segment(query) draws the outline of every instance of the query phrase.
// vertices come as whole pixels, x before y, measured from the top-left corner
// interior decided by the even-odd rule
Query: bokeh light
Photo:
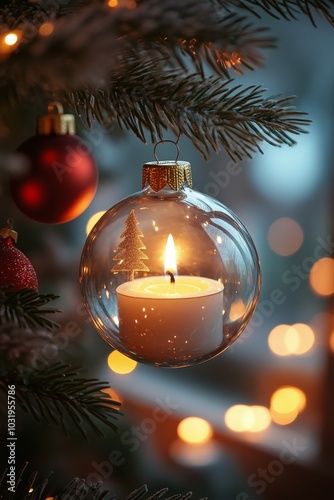
[[[54,31],[54,27],[53,23],[49,22],[44,22],[39,28],[39,34],[42,36],[48,36]]]
[[[187,417],[181,421],[178,425],[177,429],[177,433],[180,439],[188,443],[195,444],[200,444],[208,442],[211,438],[213,434],[213,429],[209,422],[201,418],[197,417]]]
[[[319,259],[312,267],[310,271],[309,280],[311,287],[315,293],[321,296],[331,296],[334,292],[334,258],[324,257],[326,258]]]
[[[108,365],[110,369],[114,372],[118,374],[128,374],[135,370],[136,366],[137,366],[137,362],[131,359],[119,352],[119,351],[115,350],[110,353],[108,357]]]
[[[9,33],[4,37],[4,41],[6,45],[11,46],[15,45],[17,43],[18,39],[18,38],[17,34],[13,32],[14,33]]]
[[[19,29],[14,31],[8,32],[7,33],[0,36],[0,52],[3,56],[7,56],[16,49],[22,38],[22,33]]]
[[[292,148],[273,148],[269,145],[263,145],[263,155],[258,155],[250,171],[251,180],[259,192],[271,202],[275,202],[286,206],[295,206],[310,197],[318,188],[325,174],[326,160],[324,156],[326,148],[324,147],[325,137],[321,135],[320,129],[314,128],[312,134],[298,136],[298,144]]]
[[[271,424],[271,417],[268,408],[257,405],[251,406],[238,404],[231,407],[226,411],[224,420],[227,427],[234,432],[260,432],[266,429]]]
[[[268,428],[271,422],[271,417],[269,409],[263,406],[258,405],[254,405],[250,407],[253,417],[253,422],[252,424],[248,430],[248,432],[260,432]]]
[[[268,243],[274,252],[282,256],[289,256],[296,252],[302,245],[304,236],[303,231],[298,222],[293,219],[284,217],[285,218],[280,218],[273,222],[269,228],[268,233]]]
[[[292,325],[280,324],[273,328],[269,334],[268,339],[268,344],[271,351],[278,356],[302,355],[309,351],[313,346],[315,342],[315,336],[311,327],[303,323],[297,323]]]
[[[88,221],[86,225],[86,234],[88,235],[91,231],[98,220],[104,215],[105,211],[99,211],[91,216]]]
[[[108,395],[112,400],[120,403],[123,404],[123,399],[114,389],[110,388],[105,388],[100,391]]]
[[[301,389],[291,386],[284,386],[279,388],[272,394],[270,404],[270,411],[272,420],[276,423],[282,425],[286,425],[294,421],[298,415],[306,407],[306,395]]]
[[[334,353],[334,330],[332,330],[330,334],[329,343],[330,348],[333,353]]]

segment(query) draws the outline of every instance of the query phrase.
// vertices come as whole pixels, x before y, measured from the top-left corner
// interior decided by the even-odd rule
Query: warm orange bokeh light
[[[271,424],[271,417],[268,408],[256,405],[252,406],[244,405],[234,405],[227,410],[225,414],[225,425],[231,430],[235,432],[260,432],[266,429]]]
[[[268,343],[269,347],[273,353],[280,356],[297,355],[301,355],[306,353],[313,347],[315,340],[314,332],[310,326],[302,323],[297,323],[293,325],[286,325],[284,324],[278,325],[271,330],[268,337]]]
[[[39,34],[42,36],[47,36],[51,34],[54,30],[54,27],[53,23],[49,22],[46,22],[42,24],[39,29]]]
[[[235,405],[231,407],[226,411],[224,420],[227,427],[231,430],[235,432],[244,432],[248,430],[252,426],[253,422],[253,415],[251,411],[249,406],[238,404],[240,405]]]
[[[105,211],[99,211],[91,216],[88,221],[86,225],[86,233],[87,235],[90,233],[94,226],[102,216],[103,214],[104,216]]]
[[[128,374],[135,370],[136,366],[137,366],[137,362],[129,358],[118,351],[115,350],[109,354],[108,359],[108,365],[110,369],[114,372],[118,374],[122,374],[123,375]]]
[[[123,403],[123,400],[118,393],[114,390],[110,388],[105,388],[100,391],[108,395],[114,401],[121,403]]]
[[[319,260],[312,267],[310,272],[309,279],[311,287],[316,294],[323,296],[328,296],[334,294],[334,259],[327,257]]]
[[[268,344],[271,351],[275,354],[281,356],[286,356],[290,354],[287,347],[284,339],[286,334],[290,327],[289,325],[285,324],[281,324],[274,327],[270,332],[268,338]]]
[[[18,30],[14,30],[16,31],[9,32],[0,36],[0,56],[1,54],[3,58],[7,56],[16,49],[22,38],[22,32]]]
[[[253,422],[251,426],[248,430],[250,432],[260,432],[268,428],[271,422],[271,417],[269,409],[263,406],[255,405],[250,407],[251,410],[253,415]]]
[[[231,304],[230,313],[229,312],[229,317],[231,321],[235,321],[242,317],[246,311],[246,307],[242,299],[240,298],[239,298]]]
[[[273,222],[269,228],[267,238],[268,238],[268,242],[273,251],[280,255],[285,256],[291,255],[297,251],[301,246],[303,242],[303,230],[296,220],[289,218],[280,218]]]
[[[202,444],[208,442],[211,438],[213,434],[213,429],[209,422],[201,418],[197,417],[187,417],[181,421],[178,425],[177,429],[177,433],[180,439],[188,443],[195,444]]]
[[[294,410],[288,413],[280,413],[273,410],[271,410],[271,417],[273,422],[279,425],[288,425],[294,421],[295,421],[298,416],[299,413],[297,409]]]
[[[334,353],[334,330],[332,330],[330,335],[329,342],[329,346],[332,352]]]
[[[273,421],[281,425],[286,425],[296,419],[298,415],[306,407],[306,395],[301,389],[291,386],[283,386],[275,391],[272,395],[270,405],[271,416]]]
[[[108,0],[106,5],[112,8],[120,7],[124,7],[128,9],[135,9],[137,6],[137,2],[134,0]]]
[[[9,46],[12,46],[16,44],[18,40],[18,37],[16,33],[8,33],[4,38],[4,43]]]
[[[292,328],[293,332],[291,339],[290,344],[288,339],[284,341],[286,341],[290,354],[302,355],[309,351],[313,346],[315,342],[315,337],[314,333],[312,329],[309,325],[302,323],[297,323],[292,325],[291,330]]]

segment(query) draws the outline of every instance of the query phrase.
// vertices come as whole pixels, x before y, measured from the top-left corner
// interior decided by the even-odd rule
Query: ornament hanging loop
[[[63,106],[60,102],[56,101],[52,101],[48,106],[48,114],[37,117],[36,130],[37,135],[49,135],[53,134],[60,135],[68,135],[66,134],[74,135],[76,130],[75,129],[75,122],[74,115],[70,114],[64,114]]]
[[[159,163],[159,160],[157,156],[156,149],[157,151],[157,146],[161,144],[170,143],[174,144],[176,148],[176,154],[175,163],[177,163],[180,155],[180,149],[177,142],[172,140],[161,140],[157,142],[154,147],[154,156],[157,163]]]
[[[63,105],[58,101],[54,101],[50,103],[49,102],[48,109],[48,113],[50,114],[54,114],[54,110],[56,109],[59,116],[60,115],[64,113]]]
[[[15,221],[11,218],[9,218],[8,217],[6,226],[2,228],[0,228],[0,236],[2,236],[4,238],[11,237],[14,241],[16,243],[18,238],[18,234],[17,232],[13,230],[14,222]]]

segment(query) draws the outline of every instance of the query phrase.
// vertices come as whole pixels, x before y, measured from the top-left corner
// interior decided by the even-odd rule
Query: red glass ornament
[[[67,222],[77,217],[89,206],[96,192],[98,181],[98,171],[95,161],[86,145],[74,133],[74,119],[73,115],[55,114],[51,113],[40,118],[37,127],[38,133],[21,144],[17,151],[25,156],[28,164],[26,170],[18,176],[12,178],[10,187],[14,201],[20,210],[27,216],[36,221],[51,224],[57,224]],[[68,117],[73,119],[68,122]]]
[[[10,236],[4,237],[0,235],[0,286],[12,285],[9,291],[17,291],[27,287],[38,291],[38,282],[35,270],[33,266],[29,260],[21,251],[16,248],[14,239]]]

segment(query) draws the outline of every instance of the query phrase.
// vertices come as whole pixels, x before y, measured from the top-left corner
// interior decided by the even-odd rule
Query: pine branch
[[[18,470],[18,485],[15,493],[10,492],[6,483],[6,476],[7,470],[5,470],[0,478],[0,500],[40,500],[48,494],[48,483],[49,477],[39,482],[37,471],[29,475],[27,469],[28,464],[26,463]],[[54,500],[117,500],[114,495],[110,496],[110,491],[105,489],[100,481],[89,486],[86,483],[84,479],[75,478],[64,488],[62,492],[54,497]],[[188,500],[193,497],[191,492],[184,494],[178,494],[168,497],[164,496],[168,493],[168,488],[163,488],[152,495],[148,497],[148,487],[143,485],[124,498],[124,500],[156,500],[164,498],[166,500]],[[198,500],[207,500],[207,498],[202,498]]]
[[[185,134],[204,156],[208,156],[210,147],[217,152],[222,146],[233,160],[251,157],[254,152],[261,151],[260,144],[264,141],[276,146],[284,144],[292,145],[296,142],[290,137],[305,132],[303,128],[310,122],[304,118],[305,114],[297,111],[291,105],[292,97],[282,98],[264,97],[264,90],[259,86],[251,86],[243,89],[240,85],[229,86],[233,81],[226,81],[222,83],[220,79],[212,76],[203,81],[200,75],[193,74],[180,81],[178,71],[167,71],[163,81],[156,79],[154,75],[154,68],[150,67],[133,68],[131,78],[132,86],[126,86],[124,81],[120,81],[119,87],[111,88],[108,92],[71,94],[67,96],[68,101],[75,105],[79,115],[83,109],[87,121],[96,118],[103,124],[111,124],[116,118],[120,125],[134,132],[145,143],[145,129],[149,131],[153,142],[162,138],[164,130],[169,128],[177,134]]]
[[[276,145],[296,143],[290,136],[301,133],[308,122],[290,106],[291,99],[264,98],[259,87],[244,89],[241,96],[239,87],[228,89],[222,81],[216,80],[214,75],[230,83],[230,71],[240,73],[243,67],[253,69],[263,63],[263,50],[273,46],[274,38],[267,36],[265,27],[254,25],[247,17],[260,17],[262,11],[281,19],[297,19],[297,14],[307,15],[314,23],[314,14],[322,15],[333,25],[333,5],[323,0],[186,0],[141,0],[133,10],[123,7],[113,9],[106,6],[105,2],[72,2],[56,11],[35,6],[29,26],[21,15],[14,16],[9,3],[0,16],[2,30],[14,27],[22,31],[22,42],[0,60],[0,91],[3,101],[2,109],[29,97],[65,100],[74,105],[79,114],[83,108],[88,125],[93,118],[107,126],[116,121],[134,133],[145,143],[145,131],[149,132],[153,140],[160,139],[164,130],[169,127],[176,133],[185,134],[206,158],[211,147],[216,151],[223,147],[234,160],[243,158],[261,150],[260,144],[264,141]],[[38,30],[46,19],[51,21],[53,30],[47,37]],[[28,35],[25,31],[32,23],[36,29]],[[23,13],[25,2],[15,1],[15,5],[20,4]],[[210,77],[205,76],[208,68],[215,73]],[[213,97],[210,99],[211,85]]]
[[[9,287],[0,287],[0,325],[9,323],[13,323],[22,328],[40,328],[51,331],[60,326],[57,323],[45,317],[45,315],[58,313],[61,310],[54,308],[42,308],[48,303],[58,298],[58,296],[53,294],[41,294],[31,289],[24,289],[17,291],[11,292]]]
[[[0,388],[6,393],[8,384],[15,384],[16,401],[25,411],[30,413],[39,423],[55,424],[61,426],[66,435],[68,432],[67,427],[69,423],[75,426],[83,436],[87,437],[86,429],[90,429],[100,436],[104,435],[96,423],[97,421],[114,430],[118,429],[114,422],[120,414],[117,408],[121,404],[112,400],[108,394],[102,391],[110,386],[106,383],[93,379],[86,379],[79,376],[78,369],[61,363],[57,363],[38,370],[32,370],[28,367],[22,366],[8,374],[0,374]]]
[[[331,25],[334,25],[334,19],[333,2],[329,2],[325,0],[216,0],[220,5],[225,6],[228,4],[244,9],[259,17],[258,9],[262,10],[271,16],[277,19],[296,20],[298,19],[298,14],[302,14],[309,18],[313,25],[316,26],[314,15],[315,14],[326,19]]]
[[[120,55],[126,57],[128,49],[135,48],[138,62],[155,58],[158,53],[165,65],[180,65],[184,68],[192,62],[198,71],[205,60],[219,75],[227,75],[229,68],[241,71],[241,65],[250,68],[261,65],[263,61],[262,50],[274,46],[274,39],[264,35],[268,28],[254,26],[246,19],[210,1],[199,2],[192,0],[162,2],[158,0],[147,0],[138,4],[137,9],[111,9],[96,2],[69,15],[56,19],[52,16],[53,31],[48,37],[39,34],[39,28],[46,21],[44,13],[41,19],[37,16],[35,30],[28,38],[24,33],[25,26],[21,19],[16,28],[22,30],[24,43],[20,43],[0,64],[1,88],[11,96],[17,95],[25,98],[37,89],[43,90],[45,94],[62,89],[90,86],[103,88],[105,81],[115,80],[118,74],[118,59]],[[6,19],[2,19],[3,29],[6,25]]]

